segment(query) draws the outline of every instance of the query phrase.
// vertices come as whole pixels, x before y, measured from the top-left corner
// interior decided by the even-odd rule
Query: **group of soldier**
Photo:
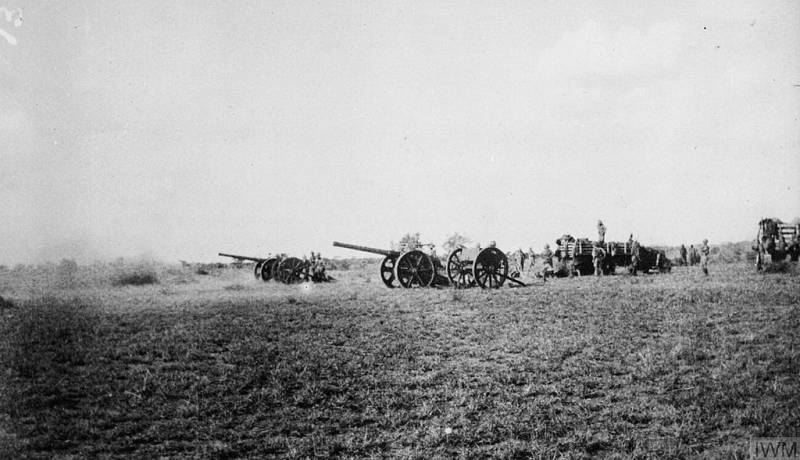
[[[555,252],[546,244],[541,255],[543,260],[543,268],[536,276],[545,279],[554,276],[558,277],[571,276],[574,271],[566,254],[562,253],[561,247],[557,248]],[[592,245],[591,253],[594,276],[602,276],[604,264],[607,257],[612,257],[613,253],[609,255],[603,247],[607,228],[602,220],[598,220],[597,226],[598,238]],[[699,251],[692,244],[688,253],[684,245],[681,246],[680,255],[684,265],[694,265],[698,262],[703,273],[708,276],[708,258],[710,251],[708,240],[704,239]],[[642,250],[638,240],[630,234],[627,244],[630,248],[631,262],[628,268],[630,275],[635,276],[640,269],[642,261]],[[557,244],[565,247],[576,240],[568,234],[557,240]],[[522,250],[518,250],[516,256],[520,260],[519,265],[524,271],[524,260],[526,255]],[[531,249],[529,255],[530,260],[529,267],[533,266],[534,255]]]
[[[680,263],[686,266],[693,266],[699,264],[701,269],[705,275],[708,275],[708,257],[710,253],[710,249],[708,245],[708,240],[704,239],[699,251],[692,244],[688,249],[682,244],[679,251]]]
[[[320,253],[315,253],[312,251],[309,258],[305,258],[305,260],[309,265],[309,273],[313,281],[327,281],[328,279],[326,272],[326,265]]]

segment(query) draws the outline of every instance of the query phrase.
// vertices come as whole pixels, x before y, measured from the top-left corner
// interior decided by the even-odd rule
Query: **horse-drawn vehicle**
[[[557,247],[555,256],[565,260],[572,268],[573,274],[585,275],[594,273],[593,253],[596,243],[586,238],[575,238],[569,235],[565,235],[556,240]],[[630,268],[633,262],[633,241],[621,242],[607,241],[599,244],[599,250],[602,258],[601,267],[604,274],[613,274],[617,267],[626,267]],[[639,246],[639,261],[636,270],[646,272],[654,271],[663,273],[671,271],[671,262],[663,251],[657,249]]]
[[[756,269],[761,270],[768,254],[771,262],[779,262],[785,260],[787,256],[793,261],[797,261],[800,256],[800,222],[792,223],[785,223],[776,218],[764,218],[759,223],[758,234],[752,250],[756,251]]]

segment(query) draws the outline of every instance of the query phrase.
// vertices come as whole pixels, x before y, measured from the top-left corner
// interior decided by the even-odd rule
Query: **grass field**
[[[153,265],[130,267],[120,262],[114,266],[77,267],[66,263],[49,269],[17,268],[0,271],[1,316],[0,457],[287,457],[521,458],[672,457],[746,458],[749,437],[800,435],[800,280],[796,266],[785,273],[758,274],[747,264],[711,265],[711,277],[703,278],[695,267],[678,267],[669,275],[558,279],[523,288],[493,291],[438,289],[389,291],[380,281],[376,269],[333,273],[336,284],[287,286],[254,280],[248,269],[218,269],[203,277],[188,268]]]

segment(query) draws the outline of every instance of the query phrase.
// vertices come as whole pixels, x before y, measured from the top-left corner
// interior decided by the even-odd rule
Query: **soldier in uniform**
[[[778,256],[782,261],[785,256],[786,248],[786,242],[782,233],[781,235],[780,233],[776,247],[776,251],[778,254]]]
[[[682,244],[680,248],[680,260],[682,264],[683,265],[687,265],[687,251],[685,245]]]
[[[604,239],[606,232],[606,228],[602,221],[598,220],[597,226],[598,234],[598,240],[600,244],[604,243]]]
[[[640,261],[640,248],[639,243],[637,239],[632,242],[631,251],[632,255],[631,260],[630,272],[632,276],[637,276],[637,272]]]
[[[794,234],[791,240],[788,248],[790,256],[790,261],[797,262],[800,257],[800,242],[798,242],[798,235]]]
[[[531,246],[528,250],[526,257],[529,259],[528,264],[529,270],[532,270],[535,262],[535,253]]]
[[[603,250],[600,246],[600,242],[595,242],[593,246],[592,253],[592,259],[594,268],[594,272],[595,276],[602,276],[602,266],[603,260],[605,255]]]
[[[697,252],[693,245],[690,245],[689,252],[689,265],[691,266],[695,265],[695,263],[697,259]]]
[[[700,249],[700,265],[702,270],[705,275],[708,275],[708,256],[710,252],[710,249],[708,245],[708,240],[704,239],[702,245]]]
[[[516,257],[518,261],[519,268],[520,274],[524,272],[526,253],[520,248],[515,252],[515,257]]]
[[[545,265],[549,265],[551,268],[553,265],[553,254],[549,246],[549,244],[545,244],[542,255],[543,259],[543,264]]]

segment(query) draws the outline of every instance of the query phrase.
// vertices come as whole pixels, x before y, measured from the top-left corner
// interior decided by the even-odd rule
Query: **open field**
[[[712,277],[703,278],[696,267],[677,267],[669,275],[558,279],[524,288],[493,291],[441,289],[389,290],[380,282],[376,269],[332,273],[340,281],[323,285],[286,286],[254,280],[249,270],[221,269],[202,277],[188,268],[155,266],[134,269],[154,274],[157,284],[130,285],[119,275],[130,268],[120,265],[103,275],[98,267],[58,266],[49,271],[22,268],[0,271],[0,295],[14,303],[1,305],[0,457],[50,456],[341,457],[476,458],[695,457],[746,458],[749,437],[800,435],[800,278],[796,266],[781,274],[755,273],[750,264],[711,264]]]

